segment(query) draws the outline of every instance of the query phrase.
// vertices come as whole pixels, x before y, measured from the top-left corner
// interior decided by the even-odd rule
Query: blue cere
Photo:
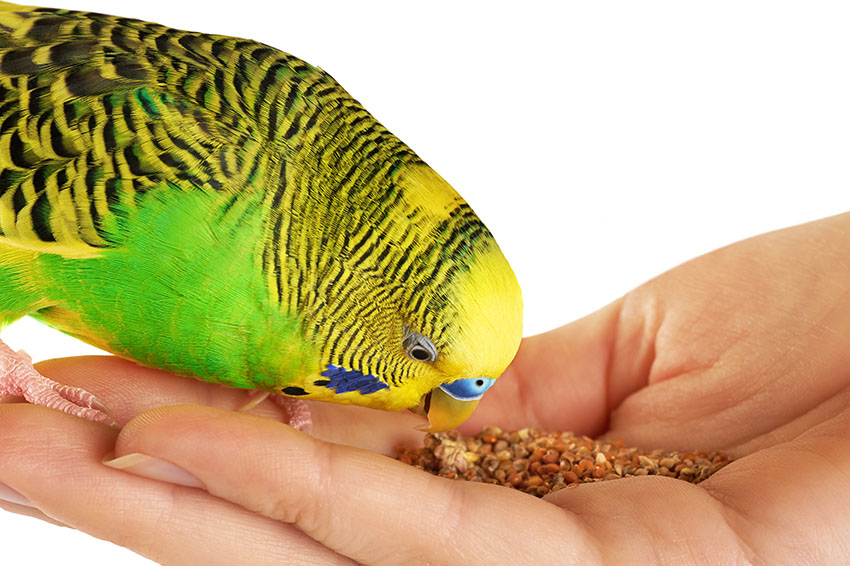
[[[331,389],[334,389],[336,393],[343,393],[357,391],[363,395],[367,395],[389,387],[387,383],[381,381],[375,376],[371,374],[364,374],[357,370],[349,370],[342,367],[329,364],[326,369],[321,375],[330,379],[324,386]]]
[[[460,401],[472,401],[480,399],[487,390],[491,387],[495,380],[482,377],[475,378],[461,379],[448,384],[445,384],[439,387],[453,398]]]

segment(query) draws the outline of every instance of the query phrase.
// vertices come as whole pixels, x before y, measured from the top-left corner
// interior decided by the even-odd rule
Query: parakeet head
[[[343,241],[317,281],[307,317],[321,347],[321,371],[303,384],[304,395],[317,399],[389,410],[411,409],[428,416],[431,431],[445,430],[461,424],[472,412],[480,399],[507,367],[518,349],[522,330],[522,299],[516,277],[489,231],[459,194],[432,170],[421,162],[399,168],[377,198],[372,195],[349,204],[327,221],[333,228],[333,241]]]
[[[433,354],[425,360],[439,376],[440,384],[426,393],[416,411],[425,414],[429,421],[428,431],[441,431],[456,427],[469,417],[484,394],[505,370],[517,351],[521,337],[522,309],[520,290],[514,274],[495,243],[485,251],[471,260],[467,269],[455,279],[450,306],[446,307],[447,330],[442,346],[429,349]],[[418,347],[420,341],[436,346],[429,338],[416,336],[417,345],[407,354],[417,359],[422,353]]]

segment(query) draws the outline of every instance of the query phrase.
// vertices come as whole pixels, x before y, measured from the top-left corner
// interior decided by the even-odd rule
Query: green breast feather
[[[515,353],[521,331],[521,301],[516,280],[486,227],[457,193],[323,71],[272,47],[248,40],[175,30],[161,25],[99,14],[0,4],[0,311],[5,324],[27,313],[85,341],[150,366],[229,385],[387,409],[409,408],[439,384],[480,375],[498,377]]]

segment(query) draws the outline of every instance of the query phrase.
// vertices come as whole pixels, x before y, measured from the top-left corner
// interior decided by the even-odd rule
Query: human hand
[[[114,359],[59,360],[40,365],[43,372],[99,394],[125,428],[120,432],[41,408],[18,404],[0,406],[0,479],[26,496],[43,514],[166,563],[270,563],[463,564],[609,561],[615,563],[744,561],[830,563],[846,555],[848,497],[843,496],[844,476],[850,469],[847,446],[850,313],[850,216],[846,215],[754,238],[694,260],[650,282],[594,314],[552,332],[525,340],[515,363],[486,396],[467,428],[496,423],[507,428],[531,426],[621,437],[629,443],[654,448],[724,448],[740,458],[698,486],[662,477],[632,478],[565,489],[540,500],[501,487],[443,480],[383,457],[397,442],[417,439],[410,427],[417,417],[314,404],[315,440],[265,417],[278,415],[273,405],[262,403],[256,416],[231,411],[245,401],[244,393],[170,376]],[[176,486],[107,468],[99,462],[112,448],[117,456],[140,452],[173,463],[189,473],[160,477],[183,483],[201,482],[203,488]],[[155,408],[176,403],[196,405]]]

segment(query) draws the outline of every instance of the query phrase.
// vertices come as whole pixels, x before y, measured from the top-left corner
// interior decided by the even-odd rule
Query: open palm
[[[121,432],[41,408],[13,402],[0,407],[0,480],[25,496],[33,507],[5,504],[7,509],[37,514],[114,541],[161,562],[175,564],[279,563],[368,564],[595,563],[717,563],[751,561],[770,563],[839,563],[848,553],[850,500],[845,479],[850,472],[850,259],[850,214],[749,239],[679,266],[588,317],[551,332],[526,339],[513,365],[486,396],[465,429],[494,424],[509,428],[530,426],[612,436],[645,448],[726,449],[739,459],[698,486],[663,477],[642,477],[584,485],[539,499],[497,486],[448,481],[385,458],[399,442],[418,443],[417,416],[314,403],[315,438],[280,425],[278,408],[266,401],[249,414],[234,411],[246,402],[246,393],[175,377],[111,358],[81,358],[46,362],[39,368],[53,378],[91,390],[106,402],[123,428]],[[156,480],[105,467],[100,461],[113,451],[118,456],[139,452],[180,467],[162,466]]]

